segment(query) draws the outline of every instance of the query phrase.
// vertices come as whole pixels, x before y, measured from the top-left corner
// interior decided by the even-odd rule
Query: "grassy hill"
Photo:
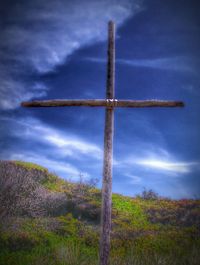
[[[50,173],[47,169],[35,164],[18,161],[0,161],[0,265],[68,265],[83,264],[87,265],[98,264],[98,251],[100,227],[101,197],[101,192],[90,183],[85,183],[81,181],[77,183],[68,182]],[[158,197],[151,191],[146,191],[140,196],[132,198],[113,193],[112,217],[111,254],[110,264],[115,265],[161,265],[180,264],[195,265],[200,264],[200,200],[172,200]]]

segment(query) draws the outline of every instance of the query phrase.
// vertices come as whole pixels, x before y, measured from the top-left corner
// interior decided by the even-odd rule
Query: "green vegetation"
[[[147,218],[141,206],[136,203],[134,203],[133,199],[129,197],[125,197],[117,194],[113,194],[112,198],[113,206],[113,210],[115,210],[119,220],[121,219],[124,220],[124,219],[129,220],[129,226],[132,226],[136,228],[140,228],[146,226],[148,223]]]
[[[101,193],[91,184],[81,181],[77,183],[67,182],[52,174],[46,169],[35,164],[18,161],[6,162],[0,160],[0,179],[1,183],[0,202],[0,265],[98,265],[98,251],[100,227]],[[110,265],[200,265],[200,260],[200,226],[200,200],[172,200],[159,197],[151,191],[134,198],[113,194],[111,250]],[[34,180],[31,186],[35,190],[31,198],[20,186],[20,193],[19,188],[12,179],[20,176],[24,175],[20,180],[22,184],[25,179]],[[10,179],[9,183],[17,187],[11,189],[12,195],[16,192],[21,201],[25,201],[26,203],[13,204],[8,210],[6,202],[4,206],[5,197],[11,203],[9,186],[5,180]],[[32,215],[30,209],[36,209]]]
[[[19,166],[23,167],[29,170],[37,170],[42,171],[47,173],[48,171],[47,169],[41,166],[30,162],[18,161],[14,161],[12,162]]]

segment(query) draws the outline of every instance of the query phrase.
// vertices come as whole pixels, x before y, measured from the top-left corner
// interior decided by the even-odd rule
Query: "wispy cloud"
[[[28,117],[24,118],[8,117],[0,117],[0,122],[1,124],[0,131],[2,138],[6,134],[7,139],[14,139],[12,143],[5,148],[2,148],[0,155],[0,159],[21,160],[36,163],[47,167],[50,171],[54,172],[60,176],[66,178],[70,177],[74,180],[78,180],[81,172],[85,178],[89,178],[92,172],[102,166],[102,149],[96,144],[92,143],[80,136],[75,134],[70,134],[61,130],[56,129],[42,122],[37,119]],[[5,144],[1,141],[1,147]],[[8,126],[9,130],[6,130]]]
[[[193,73],[196,72],[194,62],[195,60],[185,56],[178,56],[174,57],[169,57],[148,59],[117,59],[116,61],[117,63],[126,65],[132,67],[143,67],[155,69],[167,70],[181,72],[189,72]],[[91,57],[87,57],[86,60],[96,63],[106,63],[106,59]]]
[[[129,178],[129,181],[128,182],[132,184],[137,184],[141,183],[142,178],[138,176],[128,173],[124,175]]]
[[[183,174],[189,173],[196,170],[199,170],[200,166],[200,161],[178,161],[171,156],[171,158],[169,159],[165,159],[167,158],[161,156],[160,158],[151,158],[147,157],[135,158],[128,158],[125,162],[124,160],[124,165],[129,168],[132,167],[140,167],[140,170],[144,170],[143,171],[147,169],[156,172],[156,171],[164,173],[168,175],[179,177],[183,176]]]
[[[193,62],[192,62],[191,58],[189,58],[181,56],[177,57],[162,58],[146,59],[134,59],[130,60],[124,59],[119,59],[118,62],[122,64],[125,64],[129,66],[136,67],[144,67],[157,69],[174,71],[183,72],[193,72],[194,70]]]
[[[35,163],[43,166],[47,168],[53,173],[55,173],[64,178],[67,178],[73,180],[79,180],[80,174],[86,179],[90,177],[90,175],[86,172],[82,172],[81,170],[74,166],[69,163],[54,160],[47,157],[43,155],[36,155],[33,153],[29,152],[25,152],[23,153],[19,153],[11,154],[9,158],[9,159],[14,160],[18,160]]]
[[[192,171],[194,167],[199,166],[200,166],[200,163],[198,162],[178,162],[174,161],[172,162],[159,160],[143,159],[145,160],[140,160],[135,162],[136,164],[149,168],[151,168],[162,171],[170,171],[176,173],[188,173]]]
[[[102,158],[102,151],[100,147],[87,141],[76,135],[71,135],[66,132],[61,131],[53,128],[43,123],[36,119],[31,118],[21,119],[20,118],[16,119],[1,117],[0,120],[5,122],[9,122],[14,126],[15,130],[10,133],[20,139],[37,142],[40,142],[48,146],[53,149],[53,153],[58,152],[59,156],[70,157],[77,159],[82,155],[84,155],[94,159],[98,160]]]
[[[151,150],[145,149],[144,150],[140,155],[128,154],[126,158],[121,160],[116,161],[115,166],[116,167],[125,170],[130,175],[133,170],[137,172],[139,170],[140,174],[142,171],[144,176],[146,170],[148,170],[148,172],[159,172],[164,174],[168,176],[172,176],[179,177],[183,176],[183,175],[200,169],[200,161],[181,161],[175,158],[174,155],[163,148],[156,147],[156,144],[154,144]]]
[[[108,20],[113,19],[119,26],[132,15],[141,9],[140,0],[130,1],[132,0],[104,0],[100,1],[94,0],[87,0],[83,2],[79,0],[71,1],[36,0],[34,1],[23,1],[22,4],[10,6],[7,10],[13,15],[4,16],[4,22],[0,26],[1,35],[0,50],[1,63],[0,64],[0,108],[5,109],[11,109],[17,107],[20,101],[45,95],[46,91],[42,85],[35,86],[33,82],[35,75],[46,73],[50,71],[54,71],[57,66],[63,64],[72,53],[81,47],[86,45],[105,40],[107,35],[107,24]]]

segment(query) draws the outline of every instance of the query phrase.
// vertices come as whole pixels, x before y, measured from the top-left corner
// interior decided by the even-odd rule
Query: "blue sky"
[[[113,174],[113,191],[124,194],[133,195],[140,193],[144,188],[153,189],[161,195],[175,198],[200,197],[200,143],[199,139],[200,128],[198,115],[200,111],[200,77],[199,73],[200,61],[200,18],[198,1],[165,0],[161,1],[155,0],[109,0],[40,1],[15,0],[17,1],[1,1],[0,8],[0,145],[0,159],[14,159],[34,162],[45,166],[62,177],[73,180],[78,180],[81,173],[87,179],[93,177],[98,178],[101,187],[103,146],[104,110],[100,108],[64,108],[26,109],[20,107],[20,101],[37,99],[70,98],[104,98],[106,82],[107,22],[111,19],[117,23],[116,44],[116,99],[144,99],[183,100],[186,105],[184,109],[115,109],[114,165]]]

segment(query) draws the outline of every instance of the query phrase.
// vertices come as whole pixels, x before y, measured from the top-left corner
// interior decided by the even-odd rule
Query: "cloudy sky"
[[[159,194],[173,198],[200,197],[200,127],[199,122],[200,104],[200,4],[198,0],[101,0],[56,0],[1,0],[0,5],[0,159],[24,160],[38,163],[67,179],[77,180],[81,173],[86,179],[94,177],[99,179],[99,187],[101,187],[104,120],[104,108],[61,108],[27,109],[20,107],[20,102],[25,100],[58,98],[62,99],[105,98],[107,35],[107,24],[110,19],[114,20],[117,26],[116,41],[116,99],[146,99],[183,100],[186,104],[185,108],[167,109],[119,109],[115,111],[114,164],[113,177],[113,192],[131,195],[139,194],[144,188],[156,190]]]

